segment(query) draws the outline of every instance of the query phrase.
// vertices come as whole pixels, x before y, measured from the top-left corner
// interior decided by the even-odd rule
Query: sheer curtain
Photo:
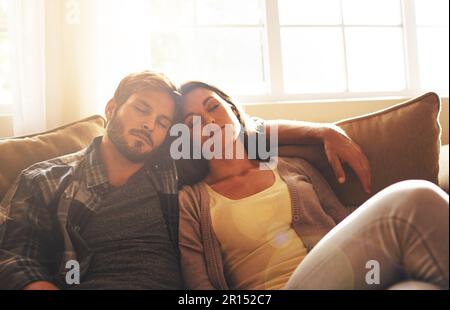
[[[10,9],[10,31],[12,58],[12,82],[14,113],[13,117],[14,129],[14,135],[23,135],[40,131],[45,130],[46,126],[45,89],[45,0],[8,0],[8,6]]]

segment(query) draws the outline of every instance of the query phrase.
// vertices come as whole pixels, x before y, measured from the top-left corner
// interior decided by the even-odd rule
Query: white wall
[[[376,100],[356,100],[338,101],[316,102],[285,103],[273,104],[258,104],[246,105],[245,110],[251,115],[258,116],[262,118],[271,119],[288,119],[309,121],[316,122],[332,122],[347,118],[377,111],[398,103],[405,101],[407,99]],[[442,99],[442,106],[439,118],[442,129],[442,136],[441,138],[442,144],[449,144],[449,102],[448,97]]]

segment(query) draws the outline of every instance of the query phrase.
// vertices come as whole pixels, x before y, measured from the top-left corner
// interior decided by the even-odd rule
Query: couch
[[[356,176],[349,168],[345,167],[347,178],[345,185],[337,183],[320,145],[308,146],[286,146],[278,148],[281,156],[297,156],[305,158],[318,168],[326,178],[344,205],[351,207],[359,206],[372,195],[393,183],[408,179],[423,179],[437,184],[448,193],[449,177],[448,173],[449,145],[441,146],[440,136],[441,130],[438,120],[440,109],[440,98],[434,93],[427,93],[418,97],[377,112],[336,122],[335,124],[344,129],[349,136],[359,144],[369,158],[372,170],[372,194],[369,195],[363,191]],[[106,122],[103,117],[96,115],[52,130],[31,135],[0,140],[0,201],[20,171],[34,163],[80,150],[88,145],[94,137],[104,135]],[[425,287],[412,282],[396,285],[395,289]]]

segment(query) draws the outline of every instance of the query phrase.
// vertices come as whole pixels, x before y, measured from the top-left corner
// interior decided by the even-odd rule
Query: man
[[[177,112],[177,103],[180,99],[175,86],[162,74],[147,71],[126,76],[121,82],[105,110],[108,122],[105,136],[95,138],[89,147],[79,152],[36,164],[24,170],[11,187],[0,205],[0,289],[178,289],[183,287],[178,256],[178,219],[177,174],[174,162],[166,150],[167,134]],[[367,190],[370,186],[370,171],[365,156],[351,140],[331,126],[321,126],[298,122],[280,122],[278,131],[280,143],[323,143],[338,178],[344,177],[341,162],[348,162],[356,172]],[[80,281],[68,278],[68,269],[74,262],[79,265]],[[276,122],[267,122],[267,129]]]

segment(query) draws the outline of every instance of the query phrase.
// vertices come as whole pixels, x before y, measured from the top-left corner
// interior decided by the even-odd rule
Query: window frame
[[[265,46],[267,53],[267,59],[268,93],[263,95],[258,95],[236,96],[243,104],[289,102],[325,100],[370,99],[393,98],[410,98],[418,95],[424,92],[420,85],[420,76],[417,35],[417,27],[415,19],[415,4],[413,0],[400,0],[401,10],[401,24],[397,26],[403,29],[403,39],[405,66],[405,89],[398,91],[388,91],[354,92],[349,91],[333,93],[332,92],[322,93],[296,93],[288,94],[283,91],[284,79],[283,72],[281,38],[281,28],[286,26],[281,26],[279,20],[278,0],[264,0],[266,11],[266,39]],[[448,90],[436,89],[435,91],[448,98]],[[344,50],[345,54],[345,33],[343,37]],[[345,74],[348,82],[347,65]],[[382,27],[384,26],[370,25],[374,27]],[[342,32],[345,28],[341,25]]]

